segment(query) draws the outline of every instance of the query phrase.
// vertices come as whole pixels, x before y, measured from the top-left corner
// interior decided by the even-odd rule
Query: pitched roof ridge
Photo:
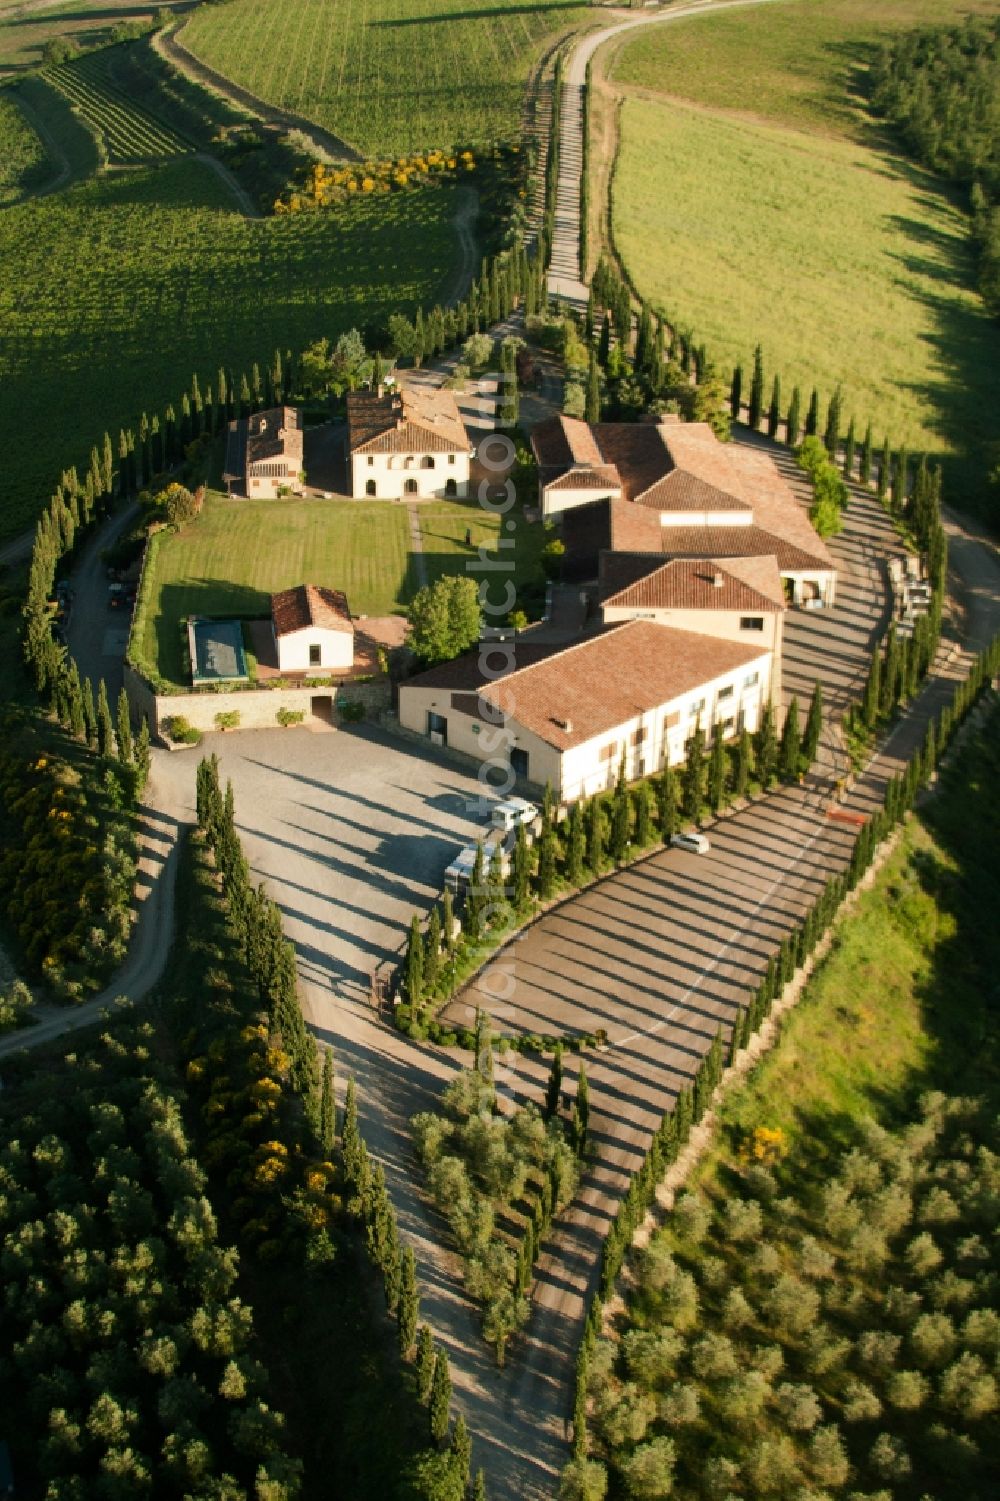
[[[549,664],[553,657],[564,658],[598,640],[635,625],[650,624],[646,622],[632,620],[623,622],[617,622],[600,628],[534,662],[526,664],[520,668],[515,666],[507,673],[483,685],[488,688],[494,682],[509,681],[513,678],[523,676],[540,667]]]

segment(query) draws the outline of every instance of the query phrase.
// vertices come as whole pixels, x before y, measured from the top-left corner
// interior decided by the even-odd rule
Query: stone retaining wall
[[[156,695],[146,679],[126,662],[124,670],[125,687],[134,717],[147,717],[153,737],[162,735],[165,721],[176,716],[183,717],[194,727],[205,732],[216,731],[215,716],[221,713],[237,712],[240,716],[239,729],[275,728],[278,724],[277,715],[280,708],[303,713],[306,721],[314,716],[314,701],[323,706],[316,717],[330,719],[329,709],[332,704],[362,703],[368,719],[377,717],[391,706],[391,686],[387,680],[363,683],[295,688],[195,692],[175,695]]]

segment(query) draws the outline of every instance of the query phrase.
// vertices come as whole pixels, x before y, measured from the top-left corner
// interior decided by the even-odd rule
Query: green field
[[[418,512],[427,578],[431,583],[445,574],[460,571],[465,562],[477,558],[479,548],[495,549],[500,532],[500,517],[487,512],[472,502],[435,502],[421,505]],[[548,538],[541,523],[529,524],[518,511],[514,511],[513,551],[514,575],[517,586],[537,595],[544,590],[544,576],[541,565],[541,550]],[[504,598],[503,573],[495,576],[501,580],[491,591],[491,597],[500,600]],[[472,541],[467,546],[465,539],[468,530]],[[534,497],[521,495],[519,499],[532,501]]]
[[[554,36],[593,18],[593,13],[573,0],[543,0],[526,5],[517,0],[491,0],[471,8],[462,0],[373,0],[366,6],[321,0],[234,0],[224,6],[201,6],[183,28],[180,40],[204,62],[267,102],[293,111],[327,127],[365,155],[398,154],[414,150],[517,137],[520,128],[525,82],[532,66]]]
[[[27,123],[24,116],[11,99],[0,97],[0,208],[16,201],[43,185],[52,175],[52,165],[37,134]]]
[[[391,310],[433,302],[455,273],[451,187],[354,204],[336,213],[249,221],[234,211],[230,190],[207,165],[188,157],[94,177],[60,193],[0,211],[0,256],[6,272],[0,287],[0,373],[5,395],[0,416],[0,439],[19,459],[6,467],[0,491],[0,536],[12,535],[34,521],[67,463],[86,464],[92,442],[157,410],[178,401],[196,369],[205,387],[221,363],[239,370],[269,360],[275,348],[291,349],[354,325],[379,324]]]
[[[110,80],[107,63],[109,53],[101,52],[46,70],[42,77],[68,100],[71,106],[102,141],[109,161],[118,164],[160,159],[184,153],[192,149],[189,143],[114,87]]]
[[[149,23],[160,8],[170,10],[186,0],[164,0],[160,3],[144,6],[131,0],[64,0],[38,11],[28,0],[6,0],[0,7],[0,76],[38,65],[42,60],[45,44],[52,38],[70,38],[81,47],[89,47],[107,40],[115,26],[122,23]]]
[[[881,40],[904,28],[943,26],[972,14],[997,14],[1000,0],[800,0],[725,13],[647,30],[621,48],[612,68],[612,76],[618,84],[640,87],[725,109],[743,111],[803,128],[850,133],[867,130],[869,123],[858,108],[858,96],[874,48]]]
[[[613,216],[617,245],[639,292],[678,324],[692,328],[727,375],[738,360],[748,367],[757,341],[763,346],[768,376],[780,372],[785,404],[797,382],[806,401],[813,384],[828,398],[837,382],[845,388],[845,419],[853,412],[897,443],[934,452],[979,451],[995,429],[995,372],[1000,364],[1000,336],[974,292],[967,222],[930,175],[902,159],[855,142],[777,127],[678,103],[626,96],[622,113],[622,146],[613,187]]]

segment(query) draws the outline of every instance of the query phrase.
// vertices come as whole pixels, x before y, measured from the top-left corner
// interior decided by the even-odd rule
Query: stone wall
[[[391,706],[391,686],[387,680],[366,683],[296,688],[208,691],[171,695],[156,695],[146,680],[126,663],[124,675],[125,686],[134,717],[148,717],[152,735],[161,735],[165,721],[175,716],[183,717],[195,728],[207,732],[216,730],[215,715],[237,711],[240,716],[239,729],[275,728],[278,724],[277,715],[281,708],[304,713],[307,722],[314,715],[314,699],[321,707],[317,716],[329,720],[329,706],[335,699],[338,704],[359,703],[364,705],[366,718],[375,718]]]

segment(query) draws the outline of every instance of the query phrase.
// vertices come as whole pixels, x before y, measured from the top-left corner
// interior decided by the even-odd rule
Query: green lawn
[[[622,47],[611,72],[617,83],[646,88],[723,109],[744,111],[802,128],[849,133],[865,131],[869,124],[856,106],[870,58],[881,40],[902,29],[951,24],[970,14],[997,14],[1000,0],[820,0],[799,0],[727,12],[646,30]]]
[[[418,513],[427,575],[430,582],[446,574],[460,571],[466,563],[476,560],[481,547],[514,566],[513,578],[518,590],[518,601],[529,615],[538,615],[537,602],[543,597],[545,580],[540,555],[546,540],[545,532],[540,522],[528,523],[518,509],[510,511],[515,529],[504,534],[513,538],[514,550],[497,550],[497,541],[501,534],[501,518],[486,511],[473,501],[465,502],[436,502],[421,505]],[[478,581],[491,578],[498,580],[490,589],[490,599],[502,600],[504,596],[504,579],[512,575],[499,571],[494,574],[482,571],[472,574]],[[465,542],[467,531],[472,534],[470,545]]]
[[[684,104],[627,96],[622,111],[622,149],[612,193],[616,243],[638,290],[675,322],[693,329],[727,376],[736,361],[748,370],[756,342],[763,346],[768,378],[780,372],[785,403],[798,382],[805,402],[814,383],[827,398],[838,381],[845,387],[845,418],[853,413],[912,450],[980,452],[995,429],[995,372],[1000,364],[1000,337],[975,294],[966,220],[931,176],[903,159],[855,142],[758,123]]]
[[[556,34],[593,19],[593,12],[572,0],[490,0],[469,8],[465,0],[381,0],[363,5],[314,0],[234,0],[224,6],[200,6],[183,28],[181,40],[197,56],[262,99],[319,122],[367,155],[394,154],[433,147],[514,138],[519,133],[525,81],[532,65]]]
[[[344,590],[353,614],[388,615],[404,608],[418,585],[411,559],[408,519],[405,508],[390,502],[244,501],[210,494],[198,520],[178,534],[158,534],[147,566],[146,607],[138,627],[142,655],[149,667],[158,664],[160,675],[182,687],[189,686],[182,672],[181,621],[190,615],[253,617],[268,614],[270,593],[306,582]]]
[[[156,165],[92,177],[64,192],[26,202],[0,211],[0,374],[5,398],[0,409],[0,441],[18,460],[5,466],[0,539],[34,522],[65,465],[87,463],[91,446],[106,429],[113,434],[179,398],[197,370],[204,389],[222,363],[237,371],[270,361],[276,347],[295,350],[322,335],[333,336],[349,326],[380,325],[392,310],[433,302],[455,269],[452,187],[352,204],[336,212],[249,221],[234,209],[230,191],[208,166],[185,157]]]

